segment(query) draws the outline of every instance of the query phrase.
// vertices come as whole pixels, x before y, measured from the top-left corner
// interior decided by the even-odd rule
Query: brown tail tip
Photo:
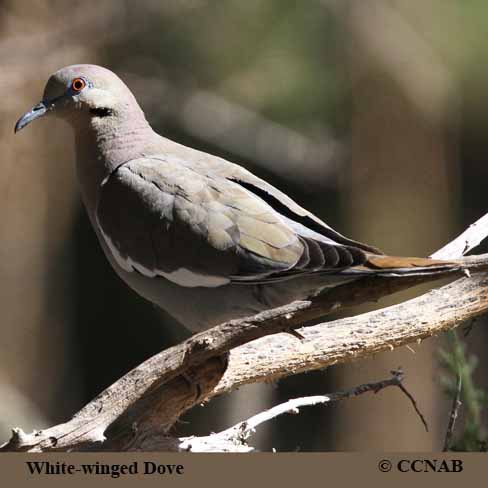
[[[453,261],[438,260],[426,258],[406,257],[372,255],[368,255],[366,263],[363,265],[375,269],[381,269],[385,270],[389,269],[410,268],[421,268],[438,267],[447,268],[457,266],[460,264]]]

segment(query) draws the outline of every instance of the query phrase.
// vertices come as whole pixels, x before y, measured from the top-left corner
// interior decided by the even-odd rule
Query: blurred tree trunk
[[[446,115],[437,100],[432,100],[432,106],[403,90],[400,81],[403,73],[397,71],[401,64],[405,70],[413,69],[409,58],[399,59],[404,53],[394,53],[396,46],[376,46],[374,31],[380,29],[382,17],[381,9],[387,2],[375,2],[379,21],[377,25],[371,19],[359,17],[354,5],[347,22],[351,35],[350,61],[353,85],[352,144],[350,169],[345,180],[346,191],[345,209],[354,238],[377,245],[389,254],[421,256],[427,255],[452,236],[454,218],[453,213],[458,196],[458,182],[453,177],[455,147],[444,124]],[[374,380],[399,365],[405,368],[407,380],[412,392],[430,423],[430,432],[426,433],[405,398],[393,391],[384,393],[381,398],[365,397],[342,405],[336,427],[336,448],[343,450],[385,449],[390,450],[428,450],[441,448],[445,416],[438,378],[436,355],[440,340],[430,340],[415,347],[378,355],[375,359],[339,369],[340,384],[344,386]],[[416,82],[427,84],[424,93],[435,89],[433,78],[424,72]],[[386,54],[378,51],[391,48],[392,52]],[[367,29],[363,29],[362,21],[369,22]],[[416,56],[420,58],[426,53],[418,52]],[[400,28],[398,32],[400,36],[405,32]]]
[[[8,1],[2,3],[0,42],[1,75],[0,85],[4,94],[0,127],[0,151],[2,155],[2,171],[0,177],[0,194],[2,213],[0,235],[0,307],[2,311],[2,339],[0,349],[0,397],[0,442],[13,426],[25,423],[26,428],[39,428],[64,419],[80,404],[80,390],[71,339],[73,323],[73,249],[69,238],[77,200],[72,165],[68,163],[73,159],[72,138],[68,127],[54,120],[37,122],[14,137],[13,128],[17,118],[40,100],[44,83],[51,72],[70,62],[70,56],[62,46],[51,44],[48,36],[41,37],[38,43],[23,42],[39,33],[56,30],[53,14],[56,2],[20,2]],[[87,47],[83,53],[92,58],[93,54]]]

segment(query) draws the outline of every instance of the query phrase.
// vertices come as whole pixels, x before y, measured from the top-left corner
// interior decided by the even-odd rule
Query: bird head
[[[73,125],[96,123],[103,119],[117,119],[129,117],[134,110],[138,106],[131,92],[119,77],[109,70],[95,65],[74,65],[63,68],[51,75],[45,87],[42,100],[30,110],[20,117],[15,126],[15,133],[22,129],[34,120],[49,114],[57,116],[64,119]]]

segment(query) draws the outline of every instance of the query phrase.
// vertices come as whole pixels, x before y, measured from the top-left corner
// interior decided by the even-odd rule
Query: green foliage
[[[456,394],[458,377],[462,382],[461,400],[462,404],[461,409],[463,416],[463,429],[457,429],[457,437],[449,447],[449,450],[458,451],[486,451],[488,441],[482,421],[482,410],[488,406],[488,392],[477,387],[473,377],[478,361],[476,357],[467,353],[466,346],[454,330],[447,331],[447,348],[439,351],[441,364],[446,372],[440,379],[442,385],[449,396],[454,398]]]

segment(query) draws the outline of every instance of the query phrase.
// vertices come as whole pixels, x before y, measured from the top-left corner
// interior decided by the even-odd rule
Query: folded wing
[[[121,166],[104,182],[97,207],[97,223],[110,250],[120,266],[129,271],[139,272],[148,276],[163,276],[183,286],[219,286],[230,282],[263,283],[292,278],[298,274],[322,272],[337,272],[366,263],[366,252],[372,252],[373,248],[351,241],[336,232],[269,185],[257,184],[235,172],[226,175],[207,166],[189,165],[179,159],[161,156],[133,160]],[[274,196],[270,189],[278,192]],[[230,167],[241,168],[228,163]]]

